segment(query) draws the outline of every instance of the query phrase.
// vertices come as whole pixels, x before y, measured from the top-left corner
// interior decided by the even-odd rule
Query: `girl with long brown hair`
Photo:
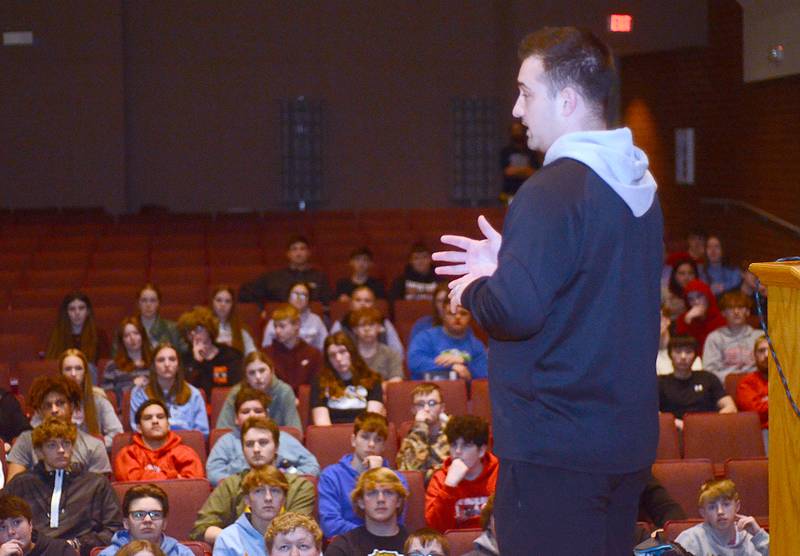
[[[132,316],[123,319],[118,327],[115,340],[117,351],[114,357],[105,368],[103,375],[103,389],[115,391],[118,401],[122,399],[123,394],[136,386],[143,386],[147,385],[152,357],[152,348],[148,339],[147,334],[138,317]]]
[[[247,328],[243,326],[236,310],[236,291],[231,285],[222,284],[213,289],[210,306],[218,322],[218,334],[216,340],[216,344],[226,344],[246,356],[256,351],[253,339]]]
[[[324,344],[324,359],[322,371],[312,379],[311,390],[312,422],[317,425],[353,422],[356,416],[364,410],[371,412],[385,413],[382,397],[381,376],[369,368],[361,357],[355,345],[343,331],[328,335]]]
[[[89,363],[84,353],[74,348],[70,348],[61,353],[58,359],[58,368],[61,374],[78,384],[82,393],[82,400],[80,406],[73,407],[72,414],[72,421],[83,431],[95,436],[102,437],[106,448],[110,448],[114,435],[123,432],[123,428],[117,416],[116,411],[102,389],[93,386],[91,380],[89,372]],[[30,421],[34,427],[41,423],[41,419],[38,414]]]
[[[90,299],[87,295],[81,292],[76,291],[70,293],[64,297],[59,308],[56,324],[50,338],[46,353],[46,359],[57,359],[66,349],[73,348],[81,350],[90,363],[95,364],[102,358],[110,357],[110,344],[108,335],[105,331],[97,327]]]
[[[199,390],[187,382],[184,378],[184,374],[178,351],[171,343],[160,343],[153,352],[153,361],[150,371],[148,384],[144,386],[135,386],[131,391],[130,414],[130,422],[135,424],[135,414],[141,404],[148,399],[158,399],[164,402],[169,410],[169,422],[171,430],[198,430],[208,437],[209,425],[205,402]]]

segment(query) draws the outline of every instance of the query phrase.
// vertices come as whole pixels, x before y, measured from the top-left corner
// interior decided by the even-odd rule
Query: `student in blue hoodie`
[[[234,402],[236,418],[235,422],[236,428],[218,439],[211,450],[206,465],[206,469],[209,481],[214,486],[227,477],[251,468],[243,453],[241,441],[241,427],[248,418],[256,416],[267,417],[266,410],[270,404],[269,396],[261,391],[245,386],[238,391]],[[279,445],[274,465],[284,472],[318,476],[320,469],[316,457],[309,451],[291,434],[280,430]]]
[[[213,545],[213,556],[235,556],[246,555],[253,556],[266,555],[264,536],[272,520],[281,513],[289,486],[282,472],[271,466],[249,471],[242,481],[241,488],[248,511],[243,512],[233,524],[223,529]]]
[[[138,540],[147,540],[159,546],[167,556],[192,556],[192,551],[187,547],[181,544],[174,538],[164,534],[169,510],[169,500],[165,491],[154,484],[141,484],[132,487],[125,493],[122,504],[124,529],[117,531],[111,539],[111,544],[100,552],[100,556],[113,556],[122,548],[130,542]]]
[[[460,306],[453,310],[445,308],[442,325],[433,327],[423,331],[413,338],[409,346],[408,359],[408,366],[413,380],[432,380],[454,378],[468,380],[487,377],[488,365],[486,349],[482,342],[474,336],[470,327],[471,315],[469,311]]]
[[[325,537],[331,538],[365,524],[364,519],[355,513],[351,499],[351,493],[355,488],[359,477],[364,471],[380,467],[388,467],[388,463],[383,457],[384,444],[388,435],[388,422],[384,416],[376,413],[362,412],[354,421],[354,432],[351,438],[353,453],[344,455],[340,461],[325,468],[321,473],[318,486],[319,508],[319,521]],[[402,474],[396,473],[407,491],[409,487],[405,478]]]
[[[441,274],[462,275],[451,283],[451,305],[463,304],[490,336],[490,379],[493,415],[494,448],[501,461],[495,507],[500,551],[509,554],[526,554],[534,537],[538,553],[555,556],[579,554],[616,555],[630,552],[630,532],[635,524],[638,498],[655,457],[658,434],[656,373],[650,372],[658,350],[660,285],[663,245],[663,220],[646,154],[634,146],[629,128],[608,129],[607,108],[615,79],[612,51],[589,31],[568,27],[543,29],[524,38],[519,49],[518,97],[512,113],[527,127],[528,147],[545,153],[544,164],[519,190],[505,217],[502,236],[482,216],[477,220],[485,240],[443,235],[442,241],[463,250],[438,253],[434,259],[454,264],[436,269]]]

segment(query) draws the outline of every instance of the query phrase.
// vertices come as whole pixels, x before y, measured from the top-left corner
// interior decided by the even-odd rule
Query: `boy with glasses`
[[[132,541],[145,540],[159,546],[166,556],[192,556],[192,551],[187,547],[182,545],[174,538],[164,534],[169,510],[169,501],[168,496],[164,490],[153,484],[142,484],[131,487],[124,495],[122,504],[124,529],[116,532],[111,540],[111,544],[102,551],[99,556],[113,556],[121,549]]]
[[[412,429],[403,439],[397,455],[398,470],[419,470],[424,471],[426,485],[434,472],[441,467],[443,461],[449,456],[449,444],[444,433],[444,427],[448,421],[440,387],[434,383],[422,383],[415,387],[412,393],[413,404],[410,411],[414,416],[414,423]]]
[[[451,529],[476,528],[480,526],[480,517],[482,508],[494,491],[499,467],[497,458],[488,450],[489,424],[478,416],[466,415],[451,417],[444,430],[450,445],[450,457],[446,459],[442,467],[434,473],[426,490],[425,511],[426,522],[433,528],[442,532]]]

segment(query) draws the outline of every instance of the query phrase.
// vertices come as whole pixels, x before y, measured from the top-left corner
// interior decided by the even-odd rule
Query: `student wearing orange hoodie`
[[[432,477],[426,491],[425,510],[426,522],[432,527],[443,532],[449,529],[472,528],[480,527],[480,519],[482,507],[494,491],[499,467],[497,458],[488,450],[489,426],[485,420],[476,416],[467,415],[463,416],[451,416],[444,430],[450,446],[450,455]]]
[[[169,428],[169,412],[164,403],[155,399],[149,399],[140,406],[135,415],[135,421],[141,432],[133,435],[131,443],[120,451],[114,462],[114,469],[116,480],[154,480],[184,478],[205,478],[205,472],[199,456],[192,448],[183,444],[181,438]]]

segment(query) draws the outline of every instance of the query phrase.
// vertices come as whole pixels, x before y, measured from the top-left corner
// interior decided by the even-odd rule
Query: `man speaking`
[[[656,374],[653,369],[659,342],[659,310],[663,220],[646,154],[633,145],[630,129],[607,129],[606,112],[615,72],[609,48],[589,32],[569,27],[545,28],[524,38],[520,45],[519,95],[512,113],[526,124],[528,147],[545,152],[544,167],[522,185],[507,214],[501,237],[482,216],[477,220],[485,240],[443,235],[442,241],[461,250],[435,253],[435,260],[453,263],[436,269],[439,274],[462,275],[451,283],[451,303],[467,307],[490,335],[490,382],[495,450],[501,461],[494,512],[501,553],[558,556],[630,554],[638,499],[656,452],[658,434]]]

